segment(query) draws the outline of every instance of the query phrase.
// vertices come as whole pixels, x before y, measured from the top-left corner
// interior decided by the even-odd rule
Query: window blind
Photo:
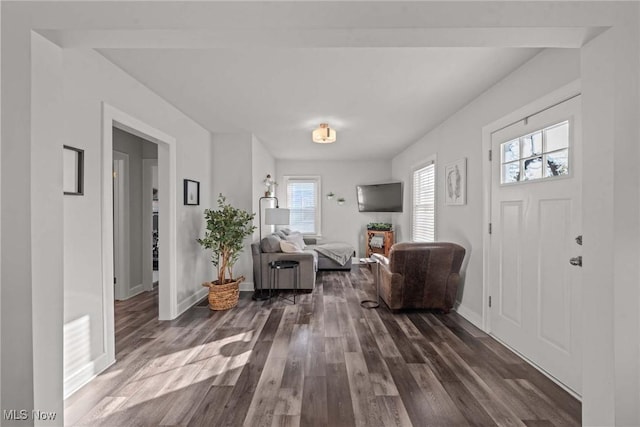
[[[318,212],[319,208],[318,199],[318,181],[315,179],[303,179],[289,178],[287,181],[287,206],[290,210],[290,222],[289,227],[293,230],[299,231],[304,234],[319,234],[318,225]]]
[[[413,205],[412,240],[418,242],[433,242],[435,239],[435,164],[432,163],[414,171],[413,176]]]

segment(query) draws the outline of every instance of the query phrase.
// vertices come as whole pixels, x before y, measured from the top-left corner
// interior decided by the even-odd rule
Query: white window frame
[[[322,207],[321,204],[322,200],[321,193],[322,195],[321,176],[317,175],[287,175],[283,176],[284,186],[284,193],[285,207],[289,208],[288,191],[288,186],[290,182],[301,181],[315,181],[317,188],[316,197],[315,228],[314,233],[301,233],[306,236],[318,237],[322,237],[321,218]]]
[[[438,180],[437,178],[438,174],[436,156],[432,156],[425,161],[413,167],[410,175],[411,189],[411,212],[410,225],[411,241],[415,242],[414,235],[415,209],[415,189],[414,176],[417,171],[433,164],[434,170],[434,209],[433,220],[434,224],[433,241],[437,241],[437,208]]]
[[[573,161],[573,152],[574,148],[573,143],[575,129],[572,117],[564,117],[559,120],[558,119],[552,120],[534,131],[521,134],[517,133],[517,135],[498,144],[499,150],[497,159],[500,163],[500,171],[499,186],[505,186],[524,185],[533,183],[572,178],[574,166]],[[548,154],[556,153],[567,149],[568,157],[568,173],[561,175],[543,176],[540,178],[529,180],[522,180],[511,182],[503,182],[503,168],[505,164],[513,163],[536,157],[542,157],[544,160]],[[538,132],[542,132],[543,143],[543,151],[538,155],[532,155],[524,158],[520,155],[518,159],[506,162],[503,161],[503,145],[508,142],[518,139],[520,144],[520,150],[522,150],[522,139]],[[568,144],[566,148],[562,148],[550,151],[546,151],[546,137],[543,131],[565,123],[566,121],[568,125]],[[525,171],[520,165],[520,175]]]

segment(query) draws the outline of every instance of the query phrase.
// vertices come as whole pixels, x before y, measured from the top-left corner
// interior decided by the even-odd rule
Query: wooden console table
[[[376,253],[381,254],[388,258],[389,255],[389,251],[391,247],[394,243],[394,232],[392,231],[367,230],[366,243],[366,257],[369,258],[372,254]],[[383,244],[381,248],[371,246],[371,239],[376,236],[380,236],[383,240]]]

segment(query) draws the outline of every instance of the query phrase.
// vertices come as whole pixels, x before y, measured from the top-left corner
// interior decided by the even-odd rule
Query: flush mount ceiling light
[[[327,123],[321,123],[319,127],[312,132],[312,138],[313,142],[318,143],[332,143],[336,141],[336,132],[333,128],[332,130]]]

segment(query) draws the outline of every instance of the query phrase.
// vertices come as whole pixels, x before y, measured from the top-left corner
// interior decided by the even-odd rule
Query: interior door
[[[490,277],[490,328],[493,335],[517,351],[579,395],[581,391],[581,268],[569,263],[580,264],[580,245],[575,238],[581,234],[581,184],[582,180],[580,95],[492,134],[492,179]]]

